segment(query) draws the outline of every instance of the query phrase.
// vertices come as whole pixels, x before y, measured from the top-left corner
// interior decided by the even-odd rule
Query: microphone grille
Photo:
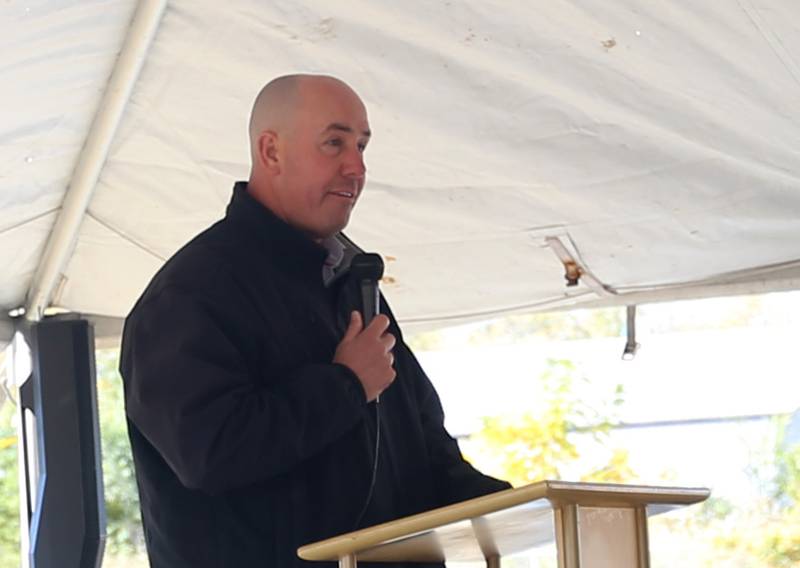
[[[380,255],[376,253],[361,253],[354,256],[350,265],[350,271],[354,277],[360,280],[381,280],[384,270],[384,264]]]

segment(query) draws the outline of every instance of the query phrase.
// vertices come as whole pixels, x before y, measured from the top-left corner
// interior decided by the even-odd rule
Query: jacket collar
[[[273,259],[287,265],[315,269],[317,274],[321,275],[322,266],[328,253],[325,248],[275,215],[272,211],[252,197],[247,191],[247,181],[235,182],[232,198],[226,210],[226,220],[247,234],[247,238],[269,253]]]

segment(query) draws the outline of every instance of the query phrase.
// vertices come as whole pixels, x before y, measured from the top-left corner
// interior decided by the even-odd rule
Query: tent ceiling
[[[251,101],[265,80],[292,71],[324,72],[347,79],[365,99],[375,137],[368,151],[368,184],[348,233],[366,249],[380,251],[387,259],[386,291],[402,321],[432,324],[517,310],[628,303],[636,299],[797,288],[800,234],[800,5],[793,0],[646,3],[638,1],[563,0],[551,2],[411,1],[401,3],[237,0],[229,2],[175,0],[169,3],[119,126],[53,302],[74,311],[113,317],[124,316],[154,271],[186,240],[223,214],[233,181],[247,176],[246,124]],[[88,132],[136,8],[135,2],[45,2],[2,4],[0,125],[0,303],[6,310],[23,305]],[[577,287],[567,288],[553,239],[589,273]]]

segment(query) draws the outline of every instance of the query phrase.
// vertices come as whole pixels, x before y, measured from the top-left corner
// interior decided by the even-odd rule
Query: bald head
[[[358,99],[354,91],[344,82],[331,76],[306,74],[293,74],[279,77],[266,84],[257,95],[250,115],[249,130],[251,157],[254,169],[256,165],[260,137],[266,131],[272,131],[279,135],[285,135],[290,132],[296,120],[298,113],[302,113],[305,107],[313,103],[313,99],[335,90],[348,92]]]

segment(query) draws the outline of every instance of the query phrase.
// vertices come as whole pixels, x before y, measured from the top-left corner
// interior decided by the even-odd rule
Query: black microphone
[[[371,321],[379,312],[379,296],[378,281],[382,278],[384,270],[384,264],[380,255],[375,253],[362,253],[354,256],[350,265],[350,271],[353,277],[359,282],[362,300],[362,309],[363,327],[368,326]]]

